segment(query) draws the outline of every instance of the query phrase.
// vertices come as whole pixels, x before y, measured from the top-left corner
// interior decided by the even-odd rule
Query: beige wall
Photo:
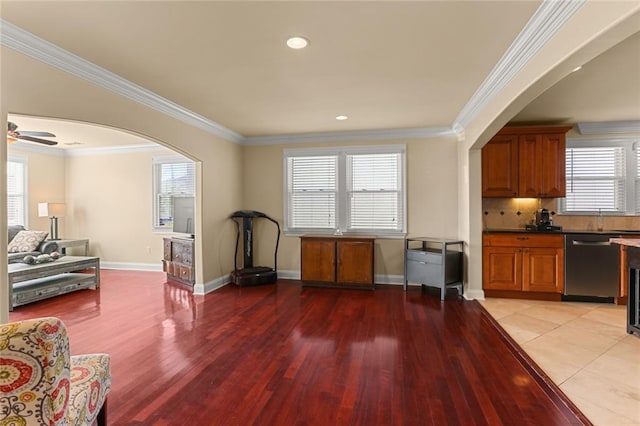
[[[126,152],[103,155],[87,155],[66,157],[67,180],[66,185],[68,215],[65,219],[65,233],[63,237],[85,237],[90,239],[90,249],[91,255],[100,257],[103,263],[117,263],[146,264],[150,267],[158,267],[162,258],[162,234],[154,233],[152,228],[153,206],[152,187],[152,160],[154,156],[171,155],[171,153],[159,146],[157,151]]]
[[[454,138],[437,137],[430,139],[367,141],[349,141],[318,144],[277,145],[244,147],[244,173],[243,204],[246,208],[264,212],[283,224],[283,149],[328,146],[380,145],[405,144],[407,148],[407,216],[409,236],[455,237],[457,230],[457,199],[455,195],[457,186],[457,144]],[[378,239],[376,243],[376,262],[375,273],[384,280],[398,281],[403,273],[403,239]],[[274,232],[266,221],[256,221],[256,238],[255,243],[256,258],[259,264],[268,266],[273,263]],[[294,236],[283,236],[279,252],[279,270],[299,272],[300,268],[299,238]]]
[[[27,182],[28,212],[26,228],[34,230],[50,231],[50,219],[38,216],[38,203],[47,202],[65,202],[65,182],[66,178],[65,159],[62,155],[53,155],[21,149],[17,144],[11,144],[8,149],[8,155],[26,158],[27,162]],[[58,225],[59,235],[64,236],[66,219],[60,217]]]

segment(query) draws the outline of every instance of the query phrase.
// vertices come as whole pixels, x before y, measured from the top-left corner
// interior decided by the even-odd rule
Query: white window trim
[[[407,231],[407,177],[406,144],[401,144],[388,145],[360,146],[305,148],[284,149],[283,154],[283,180],[283,216],[284,220],[283,233],[288,236],[300,236],[308,233],[327,235],[337,234],[354,235],[371,235],[381,238],[397,239],[406,237]],[[347,191],[341,188],[341,183],[346,181],[346,161],[338,160],[338,172],[337,183],[338,187],[337,212],[338,216],[336,219],[340,229],[320,229],[316,228],[308,229],[298,228],[294,230],[287,228],[289,215],[288,198],[288,186],[287,159],[292,156],[337,155],[341,157],[351,154],[383,154],[385,153],[401,154],[402,170],[402,191],[403,229],[399,231],[376,230],[372,231],[349,231],[345,230],[347,209]]]
[[[195,178],[195,162],[187,157],[177,154],[179,155],[156,156],[152,158],[152,195],[151,199],[152,205],[152,231],[155,233],[163,233],[161,234],[173,233],[172,229],[156,226],[158,215],[159,217],[158,207],[156,201],[157,195],[159,191],[158,180],[156,174],[156,165],[168,163],[181,163],[185,162],[192,163],[194,168],[194,180]],[[194,191],[193,195],[195,198],[195,181],[194,184]]]
[[[10,154],[7,157],[7,162],[15,162],[23,164],[23,169],[24,177],[23,175],[24,193],[23,193],[24,225],[25,229],[29,229],[29,183],[28,178],[29,174],[28,169],[28,157],[20,155]]]
[[[609,138],[605,137],[603,138],[568,138],[566,142],[566,148],[611,147],[623,147],[625,150],[625,165],[626,169],[625,188],[625,212],[601,212],[600,214],[604,216],[634,216],[638,214],[635,210],[636,204],[636,190],[637,162],[635,152],[638,147],[640,140],[637,138]],[[558,215],[586,216],[592,216],[600,213],[596,211],[564,211],[565,206],[564,199],[558,201]]]

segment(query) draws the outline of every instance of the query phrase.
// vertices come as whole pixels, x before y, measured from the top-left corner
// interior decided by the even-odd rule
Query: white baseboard
[[[144,263],[113,262],[105,261],[100,261],[100,265],[101,269],[127,270],[151,271],[158,272],[162,272],[162,265],[153,263],[152,264]]]
[[[300,280],[301,278],[301,272],[298,270],[277,270],[277,275],[279,279]]]
[[[195,284],[194,289],[194,295],[204,295],[212,292],[230,283],[230,275],[228,274],[208,282],[204,284]]]
[[[485,299],[484,295],[484,291],[481,289],[466,289],[464,293],[464,295],[465,299],[470,300],[483,300]]]

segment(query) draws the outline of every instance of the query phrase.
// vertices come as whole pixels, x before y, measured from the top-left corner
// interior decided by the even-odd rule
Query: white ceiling
[[[540,5],[541,1],[377,2],[34,2],[2,1],[1,18],[21,28],[246,137],[360,130],[449,127]],[[636,34],[556,85],[515,117],[514,122],[566,122],[640,119],[640,36]],[[62,148],[75,147],[63,143],[84,142],[80,147],[114,143],[107,138],[79,132],[78,127],[12,115],[20,130],[41,130],[55,132]],[[285,42],[290,35],[302,35],[310,39],[310,47],[297,52],[286,47]],[[338,114],[350,116],[347,121],[334,120]]]

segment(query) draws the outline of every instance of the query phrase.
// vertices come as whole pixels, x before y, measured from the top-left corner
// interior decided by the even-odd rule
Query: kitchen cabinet
[[[375,238],[367,236],[336,236],[306,235],[301,237],[301,277],[304,284],[311,285],[366,288],[374,289],[374,266]]]
[[[565,134],[572,127],[506,127],[499,131],[482,149],[482,197],[528,197],[532,198],[543,197],[555,198],[566,196],[565,184],[566,180],[565,165]]]
[[[560,300],[564,282],[564,241],[562,235],[514,233],[500,233],[496,234],[483,234],[483,288],[487,297],[527,297]]]

